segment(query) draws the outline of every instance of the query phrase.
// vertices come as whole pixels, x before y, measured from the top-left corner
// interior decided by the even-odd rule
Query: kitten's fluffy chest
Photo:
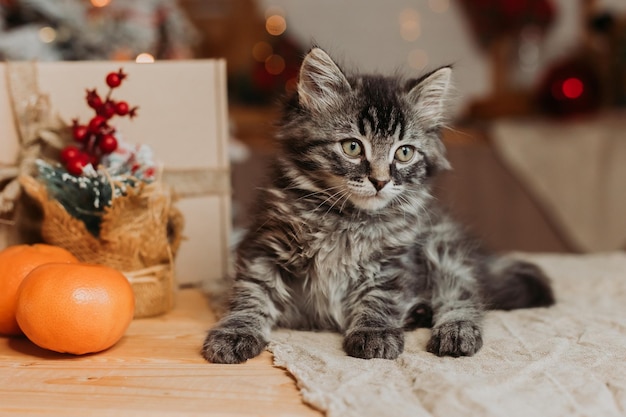
[[[305,321],[297,324],[300,326],[339,330],[345,329],[346,323],[345,311],[349,306],[346,298],[357,287],[376,277],[386,248],[389,244],[400,244],[397,240],[389,236],[390,231],[384,224],[368,223],[355,223],[340,221],[311,225],[308,233],[299,237],[300,245],[299,262],[292,271],[297,275],[294,284],[295,304],[301,317],[293,319]],[[408,245],[408,237],[404,243]]]
[[[300,307],[300,313],[305,315],[305,320],[310,323],[315,323],[315,327],[337,330],[343,329],[345,324],[346,295],[363,279],[363,266],[370,264],[365,261],[381,249],[374,244],[362,244],[366,242],[372,242],[361,232],[357,232],[359,236],[354,236],[355,232],[349,228],[334,230],[319,230],[306,237],[300,255],[304,261],[305,267],[298,270],[298,278],[295,284],[299,286],[297,293],[296,305]]]

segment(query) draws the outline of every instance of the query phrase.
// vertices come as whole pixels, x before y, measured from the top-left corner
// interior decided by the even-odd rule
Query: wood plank
[[[134,320],[123,339],[111,349],[97,354],[78,356],[60,354],[39,348],[23,337],[0,337],[0,416],[32,415],[73,417],[78,416],[251,416],[321,416],[321,413],[303,404],[293,379],[287,372],[272,365],[272,356],[266,352],[242,365],[219,365],[206,363],[200,355],[200,347],[206,331],[214,319],[201,292],[195,289],[184,289],[177,294],[177,306],[172,312],[159,317]]]

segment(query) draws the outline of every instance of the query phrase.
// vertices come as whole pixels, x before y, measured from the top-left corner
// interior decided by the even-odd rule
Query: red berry
[[[72,159],[68,160],[65,164],[66,170],[71,174],[77,176],[82,174],[84,168],[90,161],[89,155],[85,153],[79,152],[77,156]]]
[[[98,114],[106,118],[107,119],[109,119],[115,115],[116,111],[116,107],[115,102],[108,100],[102,105],[102,106],[98,112]]]
[[[97,167],[99,163],[99,156],[95,155],[89,155],[89,160],[88,162],[92,164],[93,167]]]
[[[106,78],[106,82],[109,87],[114,88],[118,87],[121,83],[121,80],[117,73],[109,73]]]
[[[99,142],[99,147],[103,153],[108,154],[116,150],[118,145],[118,143],[116,139],[113,135],[109,134],[107,134],[102,137]]]
[[[91,155],[85,152],[80,152],[76,159],[80,160],[84,166],[90,163],[91,161]]]
[[[128,114],[130,109],[128,103],[124,101],[118,101],[115,106],[115,110],[118,115],[123,116]]]
[[[113,72],[109,73],[106,77],[106,81],[107,85],[111,88],[115,88],[119,86],[124,79],[126,78],[127,74],[124,73],[122,69],[121,69],[117,72]]]
[[[87,126],[75,124],[72,128],[72,131],[73,137],[76,141],[81,142],[85,141],[89,133]]]
[[[86,99],[88,106],[98,111],[103,104],[102,100],[98,94],[97,95],[96,89],[92,89],[94,90],[87,90],[87,95]]]
[[[76,147],[71,145],[69,145],[62,149],[60,153],[60,158],[63,163],[67,163],[70,160],[77,158],[81,151]]]
[[[100,115],[96,115],[98,116],[95,116],[90,120],[88,128],[90,132],[95,133],[97,133],[100,129],[106,122],[106,118]]]
[[[65,166],[67,171],[68,171],[71,175],[78,176],[82,174],[84,165],[79,161],[75,159],[75,160],[68,161]]]

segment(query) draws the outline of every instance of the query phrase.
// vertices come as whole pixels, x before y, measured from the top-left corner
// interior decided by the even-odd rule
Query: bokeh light
[[[415,9],[407,8],[400,13],[399,17],[400,29],[400,33],[402,37],[405,41],[415,41],[421,36],[420,15]]]
[[[259,62],[264,62],[273,52],[273,48],[269,43],[262,41],[256,43],[253,47],[252,51],[252,55],[255,60]]]
[[[579,98],[583,94],[584,90],[584,86],[583,82],[579,79],[575,77],[571,77],[563,81],[561,88],[563,95],[567,98],[572,100]]]
[[[285,67],[285,62],[284,58],[279,55],[273,54],[268,57],[265,61],[265,68],[268,73],[274,75],[279,75],[284,71]]]
[[[274,36],[278,36],[284,33],[287,27],[285,18],[283,16],[275,14],[268,17],[266,21],[266,31],[270,34]]]
[[[90,0],[91,4],[95,7],[104,7],[110,4],[111,0]]]
[[[57,33],[55,29],[51,27],[43,27],[39,30],[38,35],[41,41],[45,43],[50,43],[54,41],[57,37]]]
[[[147,53],[141,53],[135,58],[136,63],[154,63],[155,61],[155,59],[151,54]]]

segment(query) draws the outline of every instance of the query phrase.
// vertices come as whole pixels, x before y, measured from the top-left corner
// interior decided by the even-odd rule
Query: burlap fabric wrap
[[[49,198],[45,186],[31,176],[21,176],[20,182],[25,191],[39,203],[43,210],[41,233],[43,240],[47,243],[62,247],[70,251],[82,262],[103,264],[123,272],[132,285],[136,297],[135,317],[147,317],[161,314],[170,310],[174,305],[175,280],[173,259],[180,244],[183,225],[183,217],[173,205],[169,190],[159,181],[131,191],[124,196],[115,198],[103,214],[99,237],[94,237],[87,229],[84,223],[70,215],[57,200]]]
[[[40,227],[41,237],[44,242],[68,249],[83,262],[107,265],[123,272],[132,285],[136,299],[135,318],[154,316],[170,311],[174,304],[176,282],[174,268],[174,259],[182,239],[184,217],[173,205],[174,198],[229,193],[229,178],[227,170],[195,169],[165,169],[160,180],[129,191],[125,196],[114,198],[111,205],[103,213],[99,236],[95,237],[87,229],[83,222],[71,216],[58,201],[48,196],[46,186],[33,177],[33,165],[35,158],[43,156],[39,149],[21,152],[29,157],[21,157],[15,170],[14,184],[19,180],[22,189],[41,206],[43,214]],[[28,144],[41,142],[42,133],[48,139],[66,127],[65,123],[60,129],[56,117],[53,128],[49,129],[51,108],[46,106],[45,117],[41,113],[36,117],[24,118],[24,112],[33,106],[20,106],[19,103],[35,103],[45,96],[40,93],[37,83],[36,65],[32,63],[10,64],[8,73],[16,124],[20,131],[20,146],[25,150]]]
[[[34,63],[14,63],[8,65],[6,76],[9,89],[9,94],[18,133],[19,147],[16,164],[12,166],[0,166],[0,182],[6,182],[5,186],[0,190],[0,215],[12,212],[20,196],[20,189],[18,181],[19,175],[32,173],[35,160],[45,154],[47,149],[58,149],[62,147],[65,140],[62,133],[65,125],[59,116],[52,111],[47,95],[39,93],[36,82],[37,72]]]

